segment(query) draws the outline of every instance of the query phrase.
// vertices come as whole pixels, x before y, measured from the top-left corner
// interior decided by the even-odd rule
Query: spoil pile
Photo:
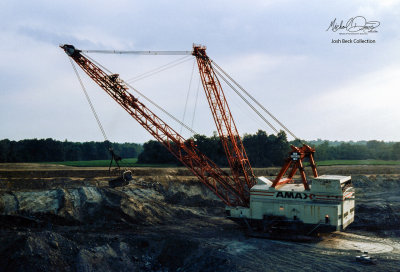
[[[355,222],[347,230],[348,237],[337,232],[326,244],[313,245],[249,238],[245,236],[242,228],[224,217],[224,206],[218,198],[185,171],[157,169],[151,177],[146,171],[137,173],[128,186],[109,189],[105,178],[78,177],[73,175],[66,177],[43,177],[29,178],[20,173],[18,177],[0,179],[0,271],[212,271],[319,270],[351,270],[358,271],[393,270],[400,267],[399,231],[400,199],[398,195],[400,180],[399,176],[369,176],[359,175],[353,177],[357,197]],[[354,256],[367,245],[370,251],[375,249],[380,260],[374,268],[362,266],[354,261]]]

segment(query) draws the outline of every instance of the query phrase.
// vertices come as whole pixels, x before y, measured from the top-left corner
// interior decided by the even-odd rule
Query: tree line
[[[265,132],[260,130],[255,135],[245,134],[242,141],[252,166],[259,167],[273,165],[277,165],[281,163],[287,155],[289,145],[285,133],[281,132],[277,135],[269,135]],[[219,138],[215,133],[213,136],[209,137],[202,135],[194,135],[193,138],[194,143],[199,150],[221,167],[228,167],[228,162],[223,147]],[[151,140],[147,142],[143,145],[143,152],[139,154],[138,163],[149,164],[147,163],[160,164],[175,164],[180,165],[180,162],[165,148],[159,142]]]
[[[373,140],[369,141],[352,143],[347,142],[343,142],[337,145],[333,144],[329,141],[323,141],[322,143],[315,145],[317,151],[315,155],[317,160],[363,160],[367,159],[390,160],[400,160],[400,142],[386,142],[380,141]]]
[[[0,141],[0,162],[42,162],[65,161],[95,160],[110,159],[108,148],[111,144],[115,153],[123,158],[138,158],[138,164],[170,164],[181,165],[179,161],[165,148],[159,142],[151,140],[142,145],[134,143],[86,142],[79,142],[59,141],[51,139],[33,139],[14,141],[6,139]],[[376,140],[355,142],[346,142],[315,140],[307,143],[316,148],[315,157],[317,161],[328,160],[360,160],[369,159],[392,160],[400,160],[400,142],[385,142]],[[245,134],[242,138],[243,143],[251,164],[254,167],[281,166],[290,149],[290,144],[301,146],[302,141],[295,141],[289,142],[285,133],[281,131],[276,135],[268,134],[260,129],[256,134]],[[198,149],[221,167],[227,167],[228,163],[219,138],[215,132],[211,137],[200,135],[194,135],[193,140]]]
[[[78,142],[60,141],[49,138],[47,139],[29,139],[18,141],[13,141],[6,139],[0,141],[0,162],[47,162],[70,161],[93,160],[111,159],[109,148],[111,145],[115,153],[124,158],[136,158],[142,150],[142,145],[133,143],[111,143],[107,141],[103,142]]]
[[[308,144],[316,148],[315,159],[320,161],[325,160],[362,160],[369,159],[392,160],[400,160],[400,142],[386,142],[373,140],[369,141],[351,142],[326,141],[320,140],[307,142],[298,140],[289,142],[285,133],[282,131],[275,135],[271,134],[269,135],[264,131],[260,130],[254,134],[245,134],[242,140],[251,165],[255,167],[281,166],[287,157],[290,150],[290,145],[301,146],[303,142]],[[215,134],[209,138],[203,135],[195,135],[193,138],[195,144],[199,150],[221,167],[227,167],[228,163],[222,146],[218,136]],[[167,164],[175,164],[180,165],[177,159],[164,148],[159,142],[151,140],[147,142],[143,145],[143,152],[139,154],[138,163]]]

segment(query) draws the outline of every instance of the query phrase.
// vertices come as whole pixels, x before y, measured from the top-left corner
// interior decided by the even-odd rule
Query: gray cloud
[[[385,103],[378,98],[380,88],[390,101],[397,99],[395,77],[399,67],[399,1],[338,1],[322,4],[318,1],[261,1],[203,1],[201,5],[195,1],[106,1],[102,2],[80,1],[55,2],[51,1],[2,1],[0,8],[2,39],[0,46],[0,78],[2,85],[0,89],[1,125],[0,138],[19,139],[37,137],[51,137],[59,139],[82,140],[100,139],[98,131],[65,55],[57,46],[61,43],[71,43],[83,49],[189,50],[193,42],[207,45],[209,55],[300,136],[307,138],[354,139],[373,139],[399,140],[400,131],[386,124],[399,124],[394,114],[381,114],[377,107],[368,107],[368,103]],[[90,88],[95,104],[112,140],[143,142],[151,137],[93,84],[85,79]],[[183,111],[183,103],[180,98],[185,97],[191,68],[190,64],[163,76],[139,84],[150,97],[180,118]],[[377,34],[367,36],[378,40],[375,45],[335,45],[330,42],[332,38],[343,38],[325,30],[333,18],[344,19],[361,14],[373,20],[380,20],[382,24]],[[93,56],[116,72],[129,77],[166,63],[165,59],[114,58],[97,55]],[[360,120],[359,131],[354,131],[354,121],[349,118],[344,105],[331,99],[341,100],[339,94],[344,90],[362,95],[366,84],[357,84],[356,80],[365,80],[364,74],[376,79],[382,77],[383,73],[391,75],[389,82],[371,80],[361,108],[354,96],[348,96],[350,112],[358,112],[359,116],[375,116],[371,125],[379,128],[372,131],[367,120]],[[240,132],[253,132],[261,127],[259,121],[250,126],[248,111],[227,89]],[[215,129],[204,96],[198,108],[196,130],[209,135]],[[334,115],[341,122],[333,122]],[[330,122],[330,126],[321,125]],[[347,130],[353,133],[342,133]]]

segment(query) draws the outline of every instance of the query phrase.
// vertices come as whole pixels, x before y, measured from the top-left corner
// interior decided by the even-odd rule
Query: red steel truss
[[[202,82],[211,111],[225,152],[227,157],[235,184],[236,189],[243,195],[249,195],[249,190],[255,183],[255,177],[245,150],[234,121],[222,88],[212,66],[211,60],[209,58],[206,53],[206,47],[195,45],[193,47],[193,54],[196,58]]]
[[[309,161],[314,177],[318,177],[316,166],[313,154],[315,153],[315,149],[305,144],[300,148],[292,145],[291,147],[292,151],[291,151],[289,156],[286,160],[284,165],[281,169],[278,175],[274,181],[271,187],[275,188],[276,186],[280,186],[287,183],[292,181],[294,176],[299,169],[300,173],[305,190],[310,190],[310,188],[305,173],[303,164],[303,160],[308,157]],[[282,178],[289,169],[291,167],[292,167],[288,174],[287,178],[283,179]]]
[[[210,87],[214,96],[213,100],[220,104],[214,108],[220,117],[224,112],[218,111],[220,106],[225,112],[229,112],[228,120],[224,119],[228,117],[221,117],[228,125],[225,129],[221,124],[219,128],[223,134],[223,141],[229,154],[229,160],[235,180],[231,177],[197,149],[191,140],[187,141],[136,98],[128,92],[128,88],[119,78],[117,74],[108,74],[106,73],[82,54],[80,50],[75,49],[73,45],[62,45],[61,47],[83,70],[93,80],[153,136],[169,150],[172,154],[195,174],[200,180],[204,184],[218,196],[226,205],[233,206],[249,206],[249,195],[240,183],[238,177],[244,176],[249,189],[253,183],[253,174],[242,144],[239,138],[231,116],[225,100],[222,102],[215,96],[223,94],[218,82],[214,79],[215,77],[214,73],[210,72],[210,64],[205,56],[205,52],[202,48],[198,48],[202,55],[197,58],[200,67],[202,67],[202,74],[204,87],[208,89],[208,84],[215,85],[217,83],[219,87],[215,91],[219,92],[214,94],[214,87]],[[229,129],[229,135],[225,130]]]

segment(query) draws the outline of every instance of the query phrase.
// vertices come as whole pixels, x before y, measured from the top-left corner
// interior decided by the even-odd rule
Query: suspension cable
[[[138,94],[154,106],[163,112],[172,119],[189,131],[194,134],[198,134],[197,132],[192,129],[187,125],[182,122],[177,118],[168,112],[149,98],[142,93],[136,89],[131,85],[127,82],[121,79],[122,82],[127,86]],[[110,74],[114,74],[110,70],[105,67],[98,62],[92,59],[86,55],[84,56],[89,58],[88,59],[92,61],[97,65],[108,72]]]
[[[80,53],[87,58],[92,62],[96,64],[96,65],[100,67],[104,70],[108,72],[110,74],[114,74],[111,71],[101,64],[87,55],[83,53]]]
[[[122,82],[138,94],[154,106],[163,112],[176,122],[181,125],[189,131],[194,134],[199,134],[174,116],[168,112],[164,109],[149,98],[129,84],[121,79]]]
[[[195,64],[195,60],[194,58],[192,68],[191,75],[189,83],[188,91],[187,92],[185,104],[184,109],[182,120],[183,124],[185,121],[187,106],[188,102],[191,89],[192,82],[194,71]],[[182,131],[182,127],[181,125],[180,132],[181,133]]]
[[[274,130],[274,132],[278,133],[278,130],[262,115],[247,99],[231,84],[218,70],[214,70],[217,75],[224,80],[226,84],[230,86],[236,93],[236,94],[240,96],[245,103],[264,121],[270,128]]]
[[[93,114],[101,131],[106,142],[109,142],[104,129],[97,114],[89,96],[85,87],[73,62],[71,58],[69,58],[70,61],[74,71],[78,79],[84,93],[87,100],[89,104]]]
[[[195,117],[197,105],[198,98],[200,87],[201,79],[199,76],[198,82],[196,94],[195,103],[192,117],[191,128],[193,128]]]
[[[223,70],[219,65],[214,62],[216,61],[211,60],[211,61],[215,66],[218,70],[219,70],[226,76],[241,90],[255,103],[265,112],[287,132],[295,139],[298,140],[300,139],[293,133],[281,122],[261,104],[251,95],[238,83]]]
[[[132,83],[145,78],[149,76],[153,75],[157,73],[173,67],[186,61],[187,60],[183,61],[184,59],[189,58],[190,60],[190,56],[185,56],[183,57],[158,67],[146,72],[128,79],[128,80],[125,81]],[[173,65],[174,66],[169,67],[169,65]],[[164,69],[166,66],[169,68]],[[179,62],[180,63],[178,63],[175,62]],[[176,64],[175,63],[177,64],[175,65],[172,64]],[[163,69],[163,70],[159,70],[162,69]],[[179,61],[182,61],[180,62]]]
[[[229,103],[233,104],[238,112],[239,110],[241,114],[241,115],[246,117],[249,120],[251,120],[258,125],[259,128],[261,128],[265,126],[265,125],[264,121],[259,118],[254,113],[254,111],[246,105],[243,104],[244,101],[239,97],[237,96],[232,96],[231,99],[232,99]]]
[[[112,54],[128,54],[147,55],[192,55],[193,52],[191,51],[133,51],[113,50],[81,50],[81,52],[88,53],[93,53]]]
[[[140,78],[134,79],[136,80],[131,80],[130,83],[132,83],[143,79],[154,75],[156,74],[172,68],[178,65],[188,61],[191,59],[189,58],[185,60],[184,60],[168,67],[162,69],[153,73],[147,75]]]

